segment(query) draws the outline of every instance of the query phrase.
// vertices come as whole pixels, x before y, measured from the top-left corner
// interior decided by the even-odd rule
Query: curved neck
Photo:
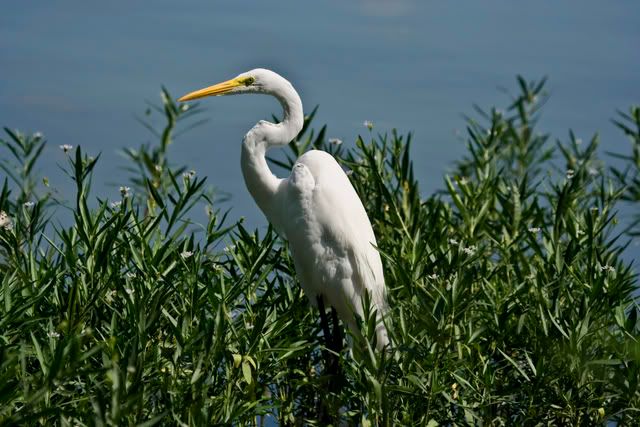
[[[283,108],[284,117],[282,122],[277,124],[261,121],[257,124],[246,134],[243,142],[241,158],[241,166],[246,186],[259,207],[268,219],[279,229],[279,225],[273,222],[278,220],[274,208],[274,201],[281,179],[277,178],[270,170],[265,157],[266,152],[270,147],[286,145],[297,136],[303,125],[303,114],[302,103],[298,94],[289,83],[285,81],[289,88],[271,93],[279,100]]]
[[[303,127],[304,119],[302,102],[298,94],[287,81],[290,90],[281,91],[272,94],[278,99],[283,109],[283,121],[275,126],[277,130],[270,140],[267,140],[267,148],[273,146],[286,145],[296,137]]]

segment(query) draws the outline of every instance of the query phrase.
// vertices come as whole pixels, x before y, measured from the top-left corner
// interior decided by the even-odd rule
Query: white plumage
[[[313,150],[302,155],[295,164],[288,179],[281,179],[274,176],[267,165],[265,153],[270,147],[285,145],[300,132],[303,122],[302,103],[296,91],[286,79],[268,69],[254,69],[227,81],[186,95],[179,100],[184,101],[205,96],[247,93],[262,93],[275,96],[283,106],[284,116],[282,123],[258,122],[246,135],[243,142],[241,165],[247,187],[257,204],[279,233],[288,240],[297,274],[305,293],[314,306],[318,297],[336,309],[338,315],[354,333],[359,333],[353,312],[363,317],[362,299],[365,291],[369,293],[372,307],[378,311],[377,348],[381,349],[389,343],[387,332],[382,319],[387,310],[385,285],[380,255],[374,246],[376,242],[372,227],[362,203],[344,171],[331,155],[323,151]]]

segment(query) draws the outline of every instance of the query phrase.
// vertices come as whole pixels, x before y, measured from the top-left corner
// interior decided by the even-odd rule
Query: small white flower
[[[154,168],[156,172],[161,172],[162,170],[162,166],[160,165],[155,165]]]
[[[529,232],[534,233],[538,233],[542,230],[541,229],[540,227],[530,227],[528,230]]]
[[[459,184],[463,186],[467,185],[469,181],[469,179],[468,178],[463,176],[464,177],[459,178]]]
[[[56,338],[56,339],[60,337],[60,334],[58,332],[52,331],[50,332],[48,332],[47,335],[50,338]]]
[[[184,104],[180,105],[182,106],[180,107],[183,112],[186,112],[190,108],[189,104],[184,103]]]
[[[343,141],[341,139],[337,138],[329,138],[328,141],[330,144],[335,145],[341,145]]]
[[[449,239],[449,243],[452,245],[458,245],[458,241],[454,239]]]
[[[130,279],[134,279],[136,276],[136,274],[132,272],[128,272],[125,274],[126,278]]]
[[[583,142],[584,141],[580,138],[576,138],[575,141],[575,142],[577,145],[581,145]]]
[[[609,265],[604,265],[606,266],[601,266],[600,269],[601,271],[605,271],[611,273],[615,273],[615,271],[616,271],[614,267]]]
[[[111,303],[113,301],[115,294],[116,296],[116,291],[114,290],[109,290],[106,294],[106,299],[108,303]]]
[[[2,211],[0,211],[0,227],[1,227],[8,231],[12,230],[13,226],[11,219],[6,212]]]
[[[34,202],[28,201],[23,204],[23,206],[26,208],[32,208],[34,206]]]
[[[113,208],[119,208],[121,206],[122,202],[120,201],[113,201],[115,202],[111,202],[110,206]]]
[[[368,120],[365,120],[363,123],[364,127],[369,128],[367,129],[372,130],[374,126],[373,122]]]
[[[568,179],[572,179],[574,177],[575,173],[576,172],[572,169],[568,169],[566,172],[566,178]]]
[[[58,147],[66,153],[72,150],[73,148],[73,146],[69,144],[63,144]]]
[[[34,133],[33,136],[34,139],[42,139],[43,137],[43,133],[38,131]]]
[[[432,273],[434,274],[427,275],[428,278],[432,280],[434,280],[438,278],[438,275],[436,273]]]
[[[193,255],[193,252],[191,251],[184,251],[180,254],[183,259],[187,259]]]
[[[471,246],[463,248],[463,252],[464,252],[468,255],[473,255],[476,251],[476,246],[474,245]]]
[[[133,295],[135,291],[134,289],[130,288],[124,288],[125,292],[129,295]]]
[[[120,186],[119,190],[123,198],[124,197],[128,197],[130,193],[130,188],[126,186]]]

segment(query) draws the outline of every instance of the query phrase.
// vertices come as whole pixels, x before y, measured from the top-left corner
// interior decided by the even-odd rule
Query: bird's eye
[[[255,82],[255,78],[250,76],[245,78],[244,78],[240,80],[240,83],[244,84],[245,86],[249,86]]]

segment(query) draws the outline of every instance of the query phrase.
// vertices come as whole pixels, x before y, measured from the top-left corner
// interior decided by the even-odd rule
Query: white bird
[[[308,151],[298,158],[288,178],[278,178],[270,170],[265,157],[266,151],[272,147],[285,146],[298,135],[303,125],[303,109],[300,97],[289,81],[273,71],[262,69],[253,69],[227,81],[192,92],[180,98],[181,102],[209,96],[256,93],[271,95],[278,99],[284,109],[284,119],[277,124],[261,120],[244,137],[241,156],[241,167],[247,188],[259,207],[281,236],[288,240],[296,272],[305,293],[312,305],[319,306],[324,317],[324,302],[332,306],[354,334],[360,334],[354,314],[363,317],[363,299],[365,292],[369,293],[372,308],[377,310],[376,347],[381,350],[390,342],[382,318],[387,311],[386,292],[381,259],[376,247],[376,238],[364,207],[343,169],[330,154],[319,150]]]

